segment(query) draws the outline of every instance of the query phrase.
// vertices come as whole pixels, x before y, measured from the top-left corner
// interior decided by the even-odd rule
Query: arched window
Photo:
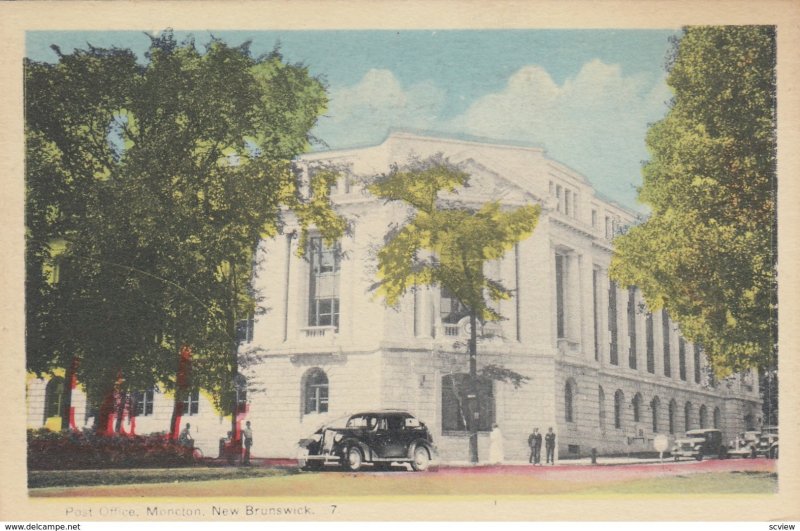
[[[564,401],[565,413],[565,422],[574,422],[574,406],[575,384],[574,380],[568,379],[565,385],[565,397]]]
[[[705,405],[701,405],[700,409],[699,410],[699,418],[700,428],[706,428],[707,426],[707,409]]]
[[[641,422],[641,411],[642,397],[640,393],[636,393],[632,401],[633,414],[633,418],[634,422]]]
[[[52,417],[61,416],[62,398],[64,390],[64,379],[60,377],[54,377],[46,384],[45,395],[45,408],[44,415],[45,419]]]
[[[601,430],[605,430],[606,413],[605,402],[605,394],[602,386],[599,386],[598,391],[599,423]]]
[[[721,429],[721,411],[719,407],[715,407],[713,414],[713,428],[717,429]]]
[[[328,378],[325,372],[318,368],[312,368],[307,371],[303,378],[304,414],[315,413],[325,413],[328,411],[329,399],[329,385]]]
[[[477,411],[478,431],[490,431],[495,417],[495,407],[493,393],[493,381],[484,377],[477,381],[477,394],[471,389],[469,375],[462,373],[446,375],[442,377],[442,431],[469,431],[469,422],[476,418],[475,414]]]
[[[691,402],[686,402],[685,407],[684,413],[685,419],[685,431],[689,431],[691,429],[692,421],[691,423],[692,413],[692,406]]]
[[[620,390],[615,391],[614,404],[614,425],[616,429],[622,428],[622,413],[624,401],[624,393]]]
[[[677,405],[676,400],[672,399],[669,404],[669,408],[668,412],[669,418],[669,433],[674,435],[675,431],[675,419],[677,412]]]
[[[652,429],[653,433],[658,433],[659,429],[659,421],[658,417],[659,417],[660,400],[656,395],[650,403],[652,415]]]

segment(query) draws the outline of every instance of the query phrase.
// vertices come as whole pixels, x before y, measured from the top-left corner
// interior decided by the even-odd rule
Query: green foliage
[[[470,177],[440,155],[423,161],[413,160],[404,168],[396,167],[368,187],[371,193],[388,201],[399,201],[411,207],[412,213],[404,224],[388,233],[385,244],[378,253],[378,276],[377,293],[391,305],[396,305],[405,293],[416,286],[442,285],[482,320],[498,320],[502,317],[490,306],[490,302],[510,298],[510,293],[501,283],[486,276],[483,267],[486,262],[499,259],[519,241],[529,236],[536,226],[540,210],[539,206],[525,206],[512,210],[505,209],[495,200],[476,207],[446,199],[440,194],[447,193],[454,194],[468,183]]]
[[[238,369],[236,323],[258,309],[250,282],[258,241],[279,231],[284,207],[294,209],[305,230],[320,219],[329,223],[326,235],[332,238],[345,224],[330,207],[327,187],[317,184],[331,176],[312,177],[309,184],[315,194],[306,199],[300,172],[291,161],[309,146],[309,133],[328,102],[323,85],[304,66],[285,63],[278,52],[254,59],[245,45],[236,48],[214,39],[201,54],[192,42],[176,43],[170,31],[153,40],[143,66],[129,50],[91,48],[62,56],[55,65],[25,61],[27,165],[26,178],[28,369],[44,374],[78,359],[78,377],[96,404],[115,386],[134,391],[158,384],[174,390],[179,349],[185,345],[192,349],[191,385],[209,390],[223,410],[229,409],[231,381]]]
[[[615,253],[609,273],[622,284],[639,285],[651,309],[665,307],[689,340],[702,344],[718,376],[753,367],[770,367],[776,364],[777,321],[776,280],[776,231],[775,32],[773,27],[752,26],[730,27],[688,27],[677,44],[668,79],[675,95],[668,115],[650,128],[646,140],[652,156],[643,169],[644,182],[638,197],[653,210],[649,219],[615,240]]]

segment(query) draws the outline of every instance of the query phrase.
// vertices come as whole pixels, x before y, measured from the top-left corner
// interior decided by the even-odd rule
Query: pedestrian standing
[[[247,421],[244,429],[242,433],[244,441],[244,455],[242,461],[242,465],[250,465],[250,453],[253,440],[253,434],[250,421]]]
[[[489,460],[491,464],[501,464],[504,459],[503,439],[502,433],[497,423],[495,423],[491,432],[490,433],[490,456]]]
[[[552,427],[549,427],[546,436],[545,434],[546,457],[546,462],[552,465],[554,464],[554,453],[556,436],[554,432]]]
[[[535,427],[530,435],[528,439],[528,444],[531,450],[529,459],[529,463],[536,465],[540,463],[540,457],[542,442],[542,435],[539,433],[538,428]]]

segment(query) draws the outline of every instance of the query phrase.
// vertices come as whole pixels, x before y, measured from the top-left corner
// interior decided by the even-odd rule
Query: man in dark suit
[[[542,435],[539,433],[538,428],[534,428],[528,439],[528,443],[531,450],[529,462],[535,465],[540,464],[540,458],[542,442]]]
[[[554,464],[554,456],[555,442],[556,436],[554,432],[552,427],[549,427],[546,436],[545,434],[546,457],[546,462],[550,464]]]

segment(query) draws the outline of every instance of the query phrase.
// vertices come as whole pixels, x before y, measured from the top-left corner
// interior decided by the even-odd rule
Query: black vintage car
[[[392,463],[410,463],[415,472],[427,470],[431,462],[435,457],[435,447],[430,433],[425,425],[408,412],[393,410],[382,410],[359,413],[338,419],[319,429],[312,436],[300,440],[298,459],[300,466],[307,470],[321,469],[326,463],[336,463],[350,471],[357,471],[366,463],[371,463],[376,469],[388,469]]]

